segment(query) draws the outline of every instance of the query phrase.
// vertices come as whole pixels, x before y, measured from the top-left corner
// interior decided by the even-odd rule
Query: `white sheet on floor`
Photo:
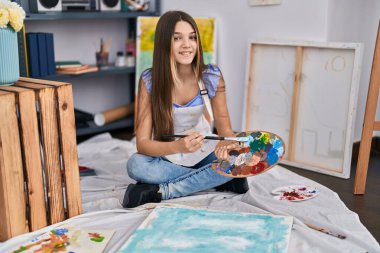
[[[126,186],[134,181],[127,176],[126,165],[129,156],[136,151],[135,143],[114,139],[108,134],[102,134],[78,145],[79,164],[96,170],[97,176],[81,178],[82,200],[85,214],[67,220],[61,223],[30,233],[13,238],[4,243],[0,243],[0,252],[8,252],[36,236],[48,231],[52,228],[64,224],[70,224],[81,228],[104,229],[113,229],[117,231],[104,252],[116,252],[130,236],[156,205],[176,204],[202,208],[231,211],[258,213],[269,213],[294,216],[294,224],[291,234],[289,252],[311,252],[315,253],[352,252],[380,252],[379,244],[361,223],[357,214],[347,208],[336,193],[320,184],[278,166],[267,172],[248,179],[250,190],[246,194],[238,195],[231,193],[221,193],[213,191],[200,192],[191,196],[164,201],[159,204],[149,204],[133,209],[123,209],[120,205]],[[319,192],[318,196],[310,200],[298,202],[288,202],[275,200],[270,193],[274,188],[294,184],[304,184],[318,188]],[[308,228],[305,223],[324,228],[348,237],[344,240]]]

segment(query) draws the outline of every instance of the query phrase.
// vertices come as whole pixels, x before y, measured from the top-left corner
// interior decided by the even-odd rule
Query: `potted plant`
[[[0,0],[0,85],[11,85],[19,79],[19,63],[18,48],[17,33],[22,29],[25,16],[25,11],[17,3],[6,0]]]

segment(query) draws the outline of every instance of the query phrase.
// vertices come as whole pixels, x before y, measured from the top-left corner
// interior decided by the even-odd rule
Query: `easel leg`
[[[374,130],[380,130],[380,129],[374,128],[374,125],[378,126],[375,121],[376,112],[380,85],[380,24],[379,29],[377,35],[371,73],[366,105],[364,120],[364,124],[362,132],[362,137],[360,147],[355,180],[354,190],[354,194],[364,194],[367,175],[370,152],[372,135]]]
[[[355,178],[354,190],[354,194],[363,194],[365,193],[365,189],[367,174],[369,161],[371,145],[372,135],[372,130],[368,131],[365,132],[364,127],[362,137],[360,144],[359,154],[358,159]]]

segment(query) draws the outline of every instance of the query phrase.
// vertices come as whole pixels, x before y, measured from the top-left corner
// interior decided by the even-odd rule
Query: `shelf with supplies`
[[[92,72],[81,74],[60,74],[50,75],[42,78],[42,79],[58,81],[76,78],[100,77],[103,76],[111,75],[128,74],[134,74],[135,72],[135,67],[117,67],[111,66],[104,69],[104,68],[94,72]]]
[[[93,115],[110,110],[121,104],[133,104],[135,97],[136,54],[137,21],[138,17],[160,16],[160,0],[89,0],[58,0],[54,7],[48,9],[44,3],[51,0],[14,0],[22,4],[26,12],[25,27],[18,33],[19,49],[20,75],[33,78],[67,82],[73,84],[74,101],[76,109],[85,111]],[[133,127],[134,123],[133,115],[120,117],[111,122],[101,126],[95,124],[91,119],[86,124],[77,124],[77,136],[88,136],[104,132]],[[69,67],[58,67],[57,62],[76,61],[80,63],[79,70],[72,70],[64,69]],[[126,9],[125,2],[129,7],[138,4],[145,7],[143,9],[133,8]]]
[[[26,20],[28,21],[41,20],[39,21],[46,20],[52,20],[73,19],[112,19],[119,18],[121,19],[136,18],[140,16],[154,16],[159,15],[159,12],[157,11],[125,12],[82,12],[76,11],[78,12],[63,12],[29,13],[26,14]]]

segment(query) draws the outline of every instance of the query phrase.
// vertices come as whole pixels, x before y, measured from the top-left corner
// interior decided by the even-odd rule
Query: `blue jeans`
[[[211,162],[217,159],[214,153],[212,153],[193,167],[187,167],[175,164],[162,157],[154,157],[142,155],[136,153],[129,158],[127,165],[127,170],[130,177],[135,180],[143,183],[158,184],[162,195],[162,199],[169,199],[177,197],[186,196],[196,192],[212,188],[218,186],[231,180],[232,178],[223,176],[214,171],[211,166]]]

